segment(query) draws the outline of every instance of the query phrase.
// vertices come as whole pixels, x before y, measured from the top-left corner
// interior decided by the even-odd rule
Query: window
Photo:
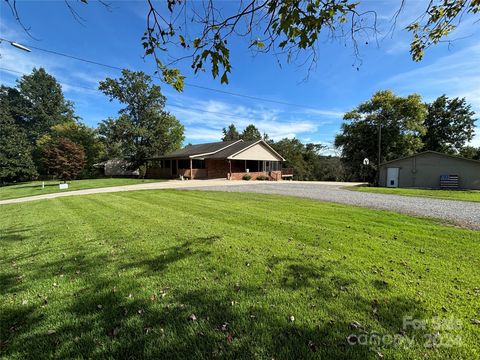
[[[247,160],[245,165],[246,169],[249,169],[249,172],[255,172],[259,171],[258,168],[258,161],[254,160]]]
[[[205,169],[205,161],[203,160],[193,160],[192,163],[192,167],[196,169]]]
[[[271,164],[271,169],[272,171],[276,171],[281,170],[282,166],[282,162],[280,161],[272,161]]]
[[[183,169],[189,169],[190,167],[190,161],[188,160],[178,160],[178,168]]]

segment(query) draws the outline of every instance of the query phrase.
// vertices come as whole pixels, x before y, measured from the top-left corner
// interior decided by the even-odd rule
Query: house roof
[[[284,161],[283,157],[280,155],[263,140],[246,141],[240,140],[230,141],[191,145],[184,148],[165,155],[155,158],[160,159],[178,159],[182,158],[214,159],[228,159],[244,151],[257,144],[262,144],[271,152]]]
[[[259,142],[258,140],[252,141],[245,141],[241,141],[236,143],[213,154],[206,156],[205,157],[205,158],[212,159],[224,159],[229,157],[241,151],[246,149],[251,146]]]
[[[424,155],[428,154],[432,154],[439,155],[445,157],[453,158],[459,160],[463,160],[473,162],[479,164],[480,164],[480,160],[476,160],[448,154],[438,152],[430,150],[426,150],[428,151],[425,151],[408,156],[403,157],[388,161],[381,164],[379,165],[381,166],[389,164],[398,161],[410,158]]]
[[[183,148],[162,156],[156,157],[160,159],[165,158],[187,158],[199,156],[204,155],[213,154],[224,149],[225,148],[230,146],[241,141],[242,140],[236,140],[234,141],[228,141],[209,143],[193,145],[190,145]]]

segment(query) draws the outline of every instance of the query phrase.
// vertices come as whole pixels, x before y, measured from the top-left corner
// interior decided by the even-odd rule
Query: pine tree
[[[233,123],[229,125],[228,128],[223,128],[222,130],[223,134],[222,141],[233,141],[238,140],[240,139],[240,135],[236,128],[234,124]]]

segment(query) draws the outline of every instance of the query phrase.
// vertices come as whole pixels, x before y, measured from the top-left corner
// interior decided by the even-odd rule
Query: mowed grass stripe
[[[103,194],[7,206],[0,217],[1,251],[1,320],[2,354],[9,358],[67,357],[134,358],[342,358],[375,358],[378,350],[388,358],[473,358],[478,355],[479,333],[469,321],[478,311],[478,295],[475,289],[480,280],[478,272],[479,233],[441,225],[434,222],[391,213],[279,196],[177,191],[170,190]],[[362,346],[348,346],[346,336],[353,332],[349,323],[357,320],[368,333],[399,334],[403,315],[430,319],[436,314],[462,319],[463,327],[453,332],[462,335],[464,347],[425,349],[421,341],[409,348],[382,346],[374,351]],[[407,329],[407,334],[421,336],[421,332]],[[196,314],[197,321],[187,320],[191,314]]]

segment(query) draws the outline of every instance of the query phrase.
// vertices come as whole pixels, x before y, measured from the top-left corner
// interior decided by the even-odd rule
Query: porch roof
[[[237,156],[245,151],[245,155],[252,149],[260,148],[269,155],[265,158],[258,157],[250,153],[251,159],[248,160],[271,160],[284,161],[283,157],[280,155],[263,140],[258,140],[248,141],[238,140],[236,141],[231,141],[192,145],[165,155],[153,158],[151,159],[214,159],[218,160],[227,159],[236,159]]]
[[[227,141],[210,143],[191,145],[185,147],[165,155],[152,158],[153,159],[185,159],[206,156],[210,154],[213,154],[226,148],[241,141],[242,140],[236,140],[234,141]]]

